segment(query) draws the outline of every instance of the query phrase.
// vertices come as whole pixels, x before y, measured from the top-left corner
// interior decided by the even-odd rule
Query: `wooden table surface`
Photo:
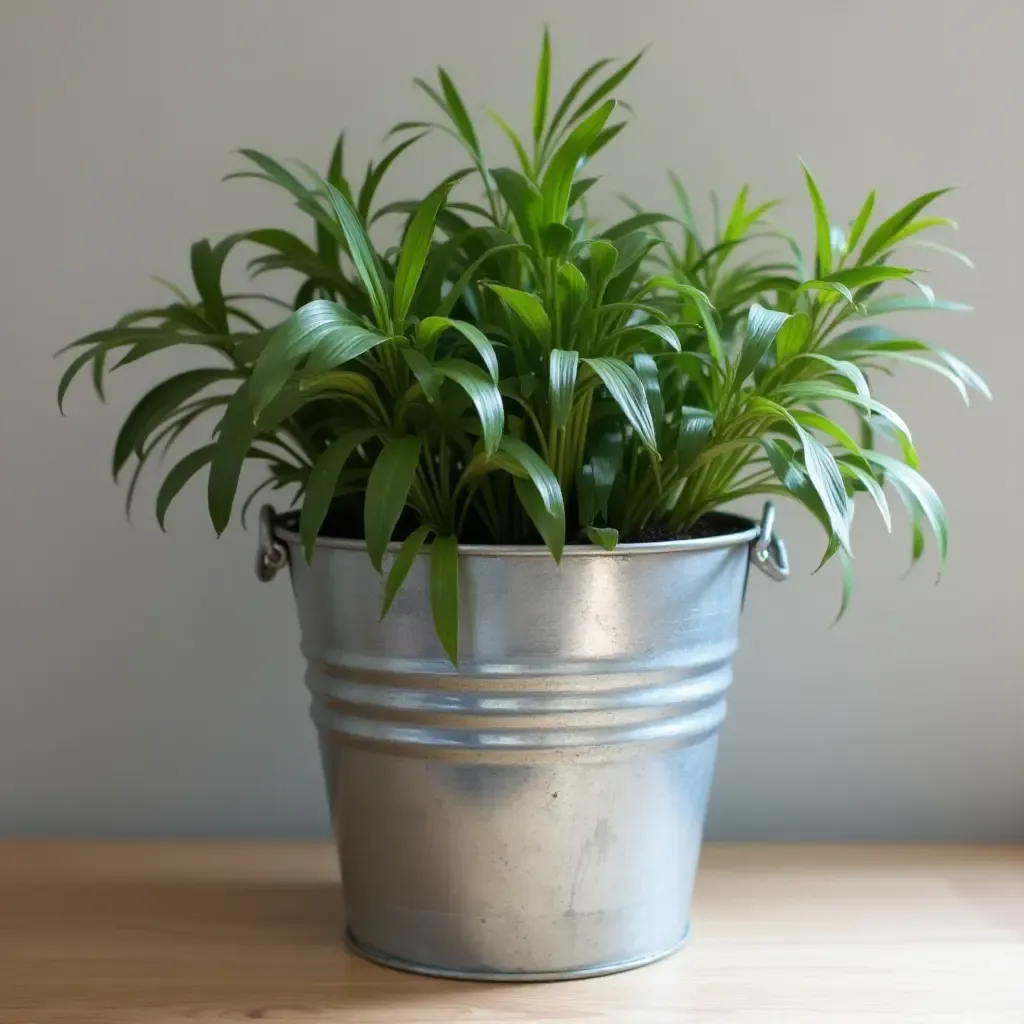
[[[631,973],[584,981],[539,985],[501,985],[439,981],[395,972],[354,959],[341,945],[341,916],[333,850],[324,844],[120,843],[13,841],[0,844],[0,1023],[5,1024],[109,1024],[269,1020],[283,1022],[330,1021],[370,1024],[537,1022],[660,1024],[697,1021],[761,1024],[958,1022],[1012,1024],[1024,1023],[1024,848],[711,846],[705,851],[695,904],[693,936],[687,949],[666,961]]]

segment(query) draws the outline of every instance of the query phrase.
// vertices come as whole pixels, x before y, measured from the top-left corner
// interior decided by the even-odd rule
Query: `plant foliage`
[[[346,176],[342,135],[323,174],[244,149],[245,169],[228,177],[258,179],[287,196],[311,221],[306,237],[270,226],[192,245],[192,295],[175,290],[169,305],[131,312],[114,326],[74,341],[57,398],[87,368],[101,397],[106,371],[180,345],[212,358],[212,365],[176,373],[145,393],[129,413],[114,444],[114,477],[130,468],[129,505],[142,469],[203,420],[212,428],[209,442],[188,452],[165,473],[156,501],[161,526],[173,499],[194,475],[207,471],[209,511],[218,534],[228,526],[245,461],[258,460],[266,476],[241,503],[244,510],[266,488],[288,492],[301,510],[298,527],[308,558],[322,530],[364,537],[372,563],[382,572],[389,543],[400,540],[383,586],[385,613],[418,554],[429,550],[432,609],[441,643],[453,662],[458,658],[458,540],[502,544],[543,542],[557,561],[566,542],[602,544],[684,536],[706,513],[750,495],[788,495],[807,507],[826,532],[825,560],[838,553],[844,568],[844,608],[849,592],[850,528],[856,496],[865,493],[889,524],[887,488],[909,508],[915,561],[929,527],[945,560],[947,523],[939,497],[919,472],[917,452],[904,419],[872,395],[868,375],[904,363],[933,369],[962,392],[989,393],[980,377],[950,353],[877,323],[877,319],[902,310],[967,308],[936,299],[903,254],[925,231],[955,224],[925,212],[943,192],[922,194],[888,216],[877,215],[872,192],[848,227],[835,225],[810,169],[803,169],[816,229],[810,252],[767,220],[775,202],[752,203],[745,187],[708,237],[700,230],[682,181],[671,176],[679,208],[669,215],[630,206],[623,220],[600,226],[587,215],[591,161],[627,124],[614,95],[638,62],[596,61],[559,98],[551,93],[551,44],[545,33],[535,82],[532,125],[521,136],[496,112],[486,111],[510,143],[513,167],[492,161],[453,78],[439,69],[436,86],[417,79],[436,119],[402,122],[389,132],[389,150],[357,181]],[[464,152],[464,165],[420,200],[376,202],[387,169],[428,132],[448,134]],[[257,251],[247,264],[253,277],[290,270],[302,280],[290,305],[261,293],[226,293],[221,279],[226,260],[242,247]],[[397,217],[401,243],[382,249],[380,221]]]

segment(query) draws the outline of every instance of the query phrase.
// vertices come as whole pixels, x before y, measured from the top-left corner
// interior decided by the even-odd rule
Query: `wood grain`
[[[628,974],[577,982],[541,985],[496,985],[444,982],[397,973],[354,959],[340,944],[341,916],[333,850],[320,844],[0,842],[0,1023],[8,1024],[174,1024],[252,1020],[417,1024],[505,1022],[667,1024],[698,1021],[758,1024],[961,1022],[972,1024],[1024,1023],[1024,848],[711,846],[705,854],[698,885],[692,943],[672,959]]]

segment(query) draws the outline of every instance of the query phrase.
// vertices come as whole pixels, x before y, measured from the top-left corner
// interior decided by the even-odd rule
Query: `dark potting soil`
[[[686,530],[680,532],[664,525],[647,525],[639,533],[624,542],[630,543],[656,543],[713,537],[735,532],[737,528],[736,520],[731,516],[715,513],[711,513],[704,516]]]
[[[745,522],[726,513],[713,512],[704,516],[688,529],[680,532],[663,525],[648,525],[634,535],[620,537],[620,543],[658,543],[720,536],[738,532],[746,528]],[[338,539],[361,540],[365,538],[362,508],[356,502],[346,503],[336,502],[332,507],[320,531],[321,536]],[[466,522],[461,538],[462,543],[486,545],[492,543],[490,537],[478,523]],[[419,524],[412,512],[406,509],[396,526],[393,541],[402,542]],[[298,512],[290,512],[280,517],[286,528],[298,531]],[[537,535],[521,543],[532,545],[543,543]]]

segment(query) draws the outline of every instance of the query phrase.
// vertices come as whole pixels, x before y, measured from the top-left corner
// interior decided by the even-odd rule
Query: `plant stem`
[[[449,452],[446,434],[442,433],[440,443],[440,478],[439,501],[446,514],[446,520],[450,519],[452,511],[450,504]]]
[[[442,492],[434,464],[434,457],[429,447],[425,445],[422,455],[422,460],[426,468],[427,491],[432,497],[432,505],[435,511],[435,520],[439,530],[445,530],[447,526],[447,520],[443,510],[443,501]]]
[[[427,487],[419,471],[413,481],[410,493],[413,503],[419,506],[423,520],[428,523],[434,522],[440,530],[442,520],[438,509],[428,486]]]

